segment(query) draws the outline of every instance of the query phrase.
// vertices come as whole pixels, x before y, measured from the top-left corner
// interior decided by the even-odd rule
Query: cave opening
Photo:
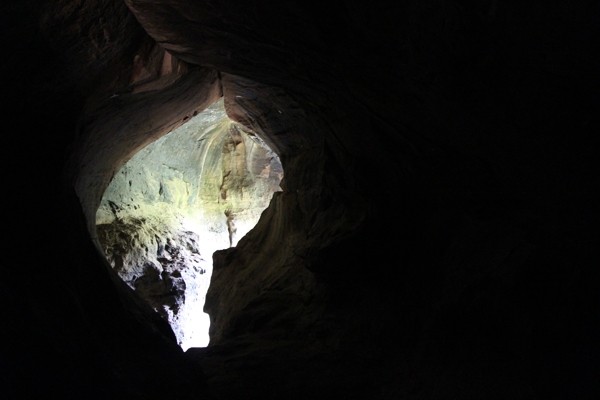
[[[222,98],[207,109],[191,118],[183,125],[142,149],[130,158],[114,177],[106,190],[96,213],[96,227],[98,238],[107,259],[120,278],[169,323],[179,344],[184,351],[192,347],[206,347],[210,340],[208,333],[210,320],[203,308],[212,273],[212,254],[217,250],[235,246],[243,236],[255,226],[263,210],[268,206],[274,192],[281,190],[279,185],[284,173],[278,155],[257,135],[246,127],[231,120],[227,115]]]

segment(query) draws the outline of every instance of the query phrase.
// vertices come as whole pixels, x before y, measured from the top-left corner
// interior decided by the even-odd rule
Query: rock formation
[[[203,311],[205,297],[212,273],[212,255],[214,251],[232,246],[253,227],[277,190],[282,177],[282,169],[278,157],[252,132],[228,119],[222,99],[179,128],[136,153],[115,176],[104,193],[96,217],[98,239],[109,262],[121,278],[169,322],[182,348],[205,347],[208,343],[208,316]]]
[[[1,4],[3,157],[4,229],[1,289],[2,311],[1,398],[280,399],[466,399],[597,398],[600,352],[598,323],[598,200],[595,138],[597,129],[600,57],[598,30],[599,5],[588,1],[473,1],[460,0],[340,1],[42,0],[7,0]],[[209,255],[185,225],[174,231],[151,219],[135,222],[124,197],[114,212],[101,203],[104,193],[124,165],[150,144],[181,127],[222,98],[228,117],[241,126],[219,147],[232,171],[220,169],[217,182],[218,216],[226,248],[240,234],[235,189],[240,183],[238,156],[256,172],[265,164],[253,164],[241,132],[250,131],[278,155],[286,175],[255,227],[233,247]],[[156,285],[158,277],[176,289],[172,297],[152,305],[177,303],[182,256],[214,265],[205,308],[211,319],[209,347],[182,352],[172,327],[119,277],[104,255],[96,223],[96,210],[121,232],[153,232],[160,238],[147,245],[154,258],[138,288],[149,297],[165,295]],[[162,196],[177,203],[186,177],[178,167],[164,182]],[[160,196],[160,183],[150,193]]]

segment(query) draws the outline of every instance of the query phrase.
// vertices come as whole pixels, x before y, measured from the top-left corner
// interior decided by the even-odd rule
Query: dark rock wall
[[[91,243],[80,201],[73,188],[65,185],[65,164],[76,140],[77,128],[86,103],[106,69],[95,69],[93,57],[86,50],[90,40],[83,34],[64,35],[54,32],[50,35],[42,29],[43,10],[49,5],[66,10],[72,2],[11,2],[2,3],[1,41],[9,62],[2,63],[2,116],[7,134],[2,147],[3,172],[3,187],[23,193],[22,199],[8,198],[4,219],[3,249],[14,249],[2,262],[3,277],[0,281],[2,301],[2,355],[0,381],[2,398],[156,398],[160,397],[199,398],[205,391],[199,369],[184,360],[168,326],[122,287],[118,288],[108,274],[104,262]],[[85,2],[87,11],[74,10],[74,14],[92,26],[102,27],[99,14],[105,5],[115,4],[122,14],[107,11],[107,17],[125,18],[132,23],[119,31],[112,43],[113,52],[122,54],[131,43],[146,35],[119,1],[111,2]],[[107,69],[121,71],[118,58],[106,59]],[[68,31],[76,17],[56,27]],[[134,56],[128,49],[127,61],[131,64]],[[116,88],[109,83],[99,87],[108,90]],[[128,82],[131,74],[125,73],[122,82]]]
[[[597,396],[598,344],[597,203],[593,139],[598,123],[598,6],[588,1],[521,4],[515,1],[405,1],[389,7],[385,2],[213,2],[126,0],[129,12],[120,1],[64,2],[3,3],[2,46],[7,49],[2,72],[5,106],[5,187],[23,195],[10,197],[2,292],[7,349],[21,352],[3,360],[8,397],[29,392],[108,396],[204,398],[201,364],[210,389],[220,398],[579,398]],[[105,187],[128,157],[223,95],[230,117],[250,127],[280,155],[285,172],[281,194],[276,195],[257,226],[236,248],[218,254],[206,310],[211,314],[214,347],[180,354],[167,327],[122,286],[113,285],[105,263],[90,240],[94,215]]]

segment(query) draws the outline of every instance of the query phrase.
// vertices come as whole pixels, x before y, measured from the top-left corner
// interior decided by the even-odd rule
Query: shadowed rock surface
[[[252,2],[169,0],[34,0],[2,2],[2,19],[4,123],[5,253],[0,294],[3,306],[2,397],[237,399],[476,399],[595,398],[599,395],[598,290],[598,199],[596,151],[592,143],[598,129],[599,6],[591,1],[527,3],[509,0],[476,3],[462,0],[313,2],[309,1]],[[254,229],[233,248],[215,253],[206,309],[211,319],[211,345],[182,352],[169,325],[121,280],[102,254],[95,227],[97,209],[112,178],[135,153],[191,119],[223,96],[228,117],[251,130],[279,156],[286,176]]]

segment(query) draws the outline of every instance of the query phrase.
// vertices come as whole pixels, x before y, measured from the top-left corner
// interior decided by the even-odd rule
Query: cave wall
[[[2,177],[4,186],[25,193],[21,199],[11,198],[7,203],[5,246],[14,250],[2,263],[2,321],[1,393],[4,398],[119,398],[125,396],[141,398],[164,397],[196,398],[207,391],[196,365],[181,358],[171,330],[150,308],[117,286],[108,274],[105,263],[90,240],[85,217],[72,185],[66,185],[65,167],[77,139],[79,122],[87,101],[99,91],[115,89],[129,84],[134,53],[139,48],[147,54],[147,36],[120,1],[94,2],[2,2],[2,45],[12,62],[2,64],[3,109],[2,116],[8,136],[2,149],[3,171],[15,171]],[[161,379],[156,378],[156,370],[161,370]],[[16,266],[24,273],[13,273]]]
[[[28,195],[11,199],[2,295],[6,342],[22,351],[4,363],[5,390],[11,395],[45,393],[110,396],[205,398],[205,381],[218,398],[497,398],[592,397],[598,393],[597,292],[597,205],[593,136],[597,124],[598,6],[586,1],[523,4],[511,1],[406,1],[390,6],[377,2],[262,2],[250,4],[137,0],[84,2],[80,1],[3,3],[3,46],[9,54],[1,75],[6,81],[6,156],[7,186]],[[94,214],[106,185],[128,157],[224,95],[228,116],[251,128],[280,155],[285,172],[281,194],[276,195],[254,231],[234,249],[216,254],[212,289],[207,296],[216,346],[182,355],[168,328],[124,287],[114,286],[107,265],[92,243]],[[24,279],[13,271],[16,266],[29,272]],[[150,378],[160,364],[161,380]],[[31,376],[38,385],[26,385]]]

